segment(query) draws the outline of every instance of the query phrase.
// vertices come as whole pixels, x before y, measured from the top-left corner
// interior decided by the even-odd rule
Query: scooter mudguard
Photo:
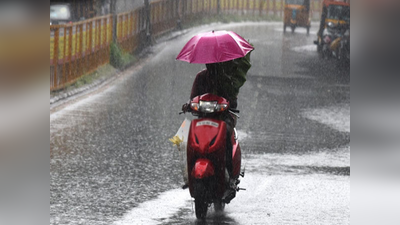
[[[201,158],[196,161],[196,162],[193,169],[192,168],[192,172],[191,176],[196,179],[204,179],[212,176],[215,174],[215,170],[213,165],[211,161],[207,159]]]

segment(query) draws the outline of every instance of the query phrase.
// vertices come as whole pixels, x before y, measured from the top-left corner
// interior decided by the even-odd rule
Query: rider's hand
[[[189,111],[189,105],[190,104],[186,103],[182,105],[182,111],[185,112]]]

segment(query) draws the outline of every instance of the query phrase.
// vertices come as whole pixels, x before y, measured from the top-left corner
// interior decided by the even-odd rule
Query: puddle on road
[[[315,174],[313,175],[303,175],[267,176],[254,173],[250,173],[244,177],[241,186],[248,189],[247,191],[239,192],[236,199],[226,209],[227,216],[233,217],[238,224],[348,224],[350,216],[350,178],[346,176],[335,176]]]
[[[242,161],[242,166],[246,166],[246,172],[256,172],[264,174],[276,175],[293,174],[304,174],[325,173],[337,175],[350,175],[350,145],[336,150],[330,150],[322,151],[317,153],[297,155],[298,154],[277,154],[275,153],[259,155],[261,154],[249,154],[245,155]]]
[[[305,45],[303,46],[293,47],[292,50],[300,53],[306,53],[304,52],[316,53],[317,51],[317,46],[315,45]]]
[[[167,218],[171,217],[182,208],[185,207],[187,208],[191,203],[191,198],[188,190],[174,189],[163,193],[156,198],[152,200],[142,203],[139,206],[134,208],[130,211],[120,220],[113,223],[113,225],[143,224],[159,224],[168,220]]]
[[[335,129],[342,132],[350,132],[350,104],[343,104],[343,105],[327,107],[326,108],[310,109],[304,109],[302,115],[305,117],[309,119],[314,120],[327,125],[334,129]]]
[[[272,222],[272,224],[318,224],[322,221],[333,221],[344,225],[349,218],[350,185],[349,178],[350,162],[350,147],[345,147],[332,152],[324,151],[320,153],[299,155],[266,154],[262,155],[257,154],[247,155],[242,161],[246,168],[245,178],[241,178],[240,186],[248,190],[238,192],[237,197],[228,205],[222,215],[215,215],[211,206],[206,220],[206,224],[268,224]],[[115,222],[114,225],[136,224],[198,224],[194,212],[194,206],[188,190],[175,189],[163,193],[155,199],[140,204],[129,212],[120,220]]]

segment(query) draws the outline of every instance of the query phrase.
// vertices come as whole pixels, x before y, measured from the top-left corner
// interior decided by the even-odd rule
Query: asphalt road
[[[132,69],[102,89],[58,108],[50,116],[50,224],[258,224],[350,224],[350,67],[340,67],[333,61],[322,60],[318,56],[313,42],[318,24],[314,24],[308,37],[305,29],[298,28],[295,33],[283,33],[283,23],[265,23],[216,24],[191,29],[187,34],[166,42],[159,43],[152,48],[152,56],[139,67]],[[205,222],[196,221],[194,211],[194,205],[188,190],[181,190],[182,178],[180,173],[178,152],[168,140],[174,135],[185,117],[193,118],[189,115],[178,115],[182,104],[187,101],[195,74],[204,67],[174,60],[176,56],[187,41],[196,33],[220,29],[233,30],[255,45],[255,50],[251,56],[252,67],[249,71],[247,79],[239,94],[238,108],[241,112],[237,127],[243,153],[243,165],[247,169],[241,185],[247,191],[240,191],[235,199],[227,206],[223,214],[212,213],[212,207]]]

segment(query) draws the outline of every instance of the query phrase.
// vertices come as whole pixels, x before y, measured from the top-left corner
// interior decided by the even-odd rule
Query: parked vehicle
[[[331,22],[329,22],[326,29],[324,29],[322,37],[322,45],[320,55],[323,58],[331,58],[331,57],[335,58],[340,62],[350,61],[350,27],[347,25],[336,25]]]
[[[350,30],[349,26],[345,25],[336,25],[336,29],[335,27],[336,32],[329,46],[329,49],[333,57],[337,59],[340,62],[344,62],[348,60],[350,60]]]
[[[333,31],[334,27],[343,27],[350,26],[350,4],[346,2],[329,0],[324,0],[323,5],[320,24],[320,29],[317,34],[317,40],[313,43],[317,45],[317,51],[320,53],[326,43],[324,43],[324,39],[326,39],[326,32],[331,33],[330,31]]]
[[[190,103],[190,112],[199,118],[193,120],[190,125],[187,146],[187,165],[188,183],[190,194],[195,200],[195,212],[197,218],[202,219],[207,215],[208,207],[213,204],[216,211],[223,211],[226,203],[227,204],[236,196],[236,192],[240,190],[237,186],[240,182],[239,175],[244,176],[244,172],[241,174],[241,149],[237,137],[236,131],[232,134],[231,139],[233,147],[232,156],[233,171],[232,178],[235,179],[235,189],[230,188],[230,184],[228,172],[226,166],[226,125],[224,121],[219,118],[223,114],[227,114],[234,117],[237,117],[238,110],[230,109],[229,103],[225,98],[209,93],[193,98]]]
[[[307,34],[309,34],[310,26],[311,22],[310,17],[310,0],[285,0],[284,17],[284,32],[286,32],[286,27],[288,26],[290,27],[292,32],[294,32],[297,26],[298,27],[305,27],[307,30]]]
[[[337,1],[333,1],[328,4],[327,11],[327,16],[325,20],[325,24],[331,22],[336,25],[345,25],[350,23],[350,4],[345,2]]]
[[[331,58],[332,54],[331,43],[339,36],[339,32],[337,28],[334,24],[330,22],[324,30],[322,34],[321,42],[320,46],[321,50],[319,51],[321,58],[326,59]]]

